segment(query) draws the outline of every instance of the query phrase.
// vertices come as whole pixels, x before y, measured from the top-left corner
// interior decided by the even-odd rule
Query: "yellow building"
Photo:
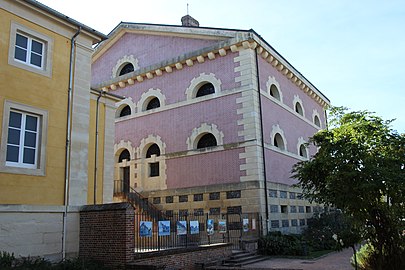
[[[114,105],[120,97],[90,89],[92,46],[108,37],[34,0],[0,0],[0,174],[0,251],[14,252],[16,256],[40,255],[55,259],[78,252],[79,219],[78,210],[80,205],[111,202],[113,190],[113,173]]]

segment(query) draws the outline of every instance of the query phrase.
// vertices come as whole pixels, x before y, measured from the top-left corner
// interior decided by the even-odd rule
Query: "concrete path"
[[[353,254],[352,249],[346,249],[340,252],[334,252],[320,258],[312,260],[297,259],[274,258],[264,261],[245,266],[244,269],[255,269],[257,270],[262,269],[295,270],[352,270],[355,268],[350,265],[350,259]]]

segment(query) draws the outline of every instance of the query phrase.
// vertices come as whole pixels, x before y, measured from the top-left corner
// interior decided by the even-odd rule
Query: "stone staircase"
[[[238,251],[233,251],[232,256],[224,260],[221,265],[220,265],[205,267],[205,269],[215,270],[236,269],[240,269],[240,267],[244,266],[258,262],[263,261],[268,259],[267,257],[259,255],[258,254],[254,252],[250,252],[242,251],[236,250]]]

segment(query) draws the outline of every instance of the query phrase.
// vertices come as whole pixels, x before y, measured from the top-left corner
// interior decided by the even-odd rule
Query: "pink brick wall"
[[[238,54],[230,53],[223,57],[218,57],[213,61],[207,59],[204,63],[195,62],[194,66],[188,67],[185,64],[183,70],[178,71],[174,68],[172,73],[163,72],[163,76],[157,76],[152,79],[146,79],[141,83],[136,83],[123,89],[119,88],[113,93],[132,98],[134,102],[139,101],[142,94],[146,92],[151,88],[159,88],[166,97],[166,104],[172,104],[186,100],[186,90],[190,85],[193,78],[199,77],[201,73],[207,73],[205,74],[213,73],[217,79],[221,80],[221,90],[227,90],[232,89],[240,85],[240,83],[235,83],[234,77],[240,73],[234,73],[234,69],[237,65],[233,62],[233,58]]]
[[[140,68],[146,67],[150,65],[159,63],[161,61],[173,58],[188,52],[194,51],[211,45],[217,42],[216,40],[209,40],[164,36],[137,34],[129,34],[127,33],[120,38],[118,42],[117,42],[104,53],[104,55],[92,64],[92,84],[97,83],[111,79],[111,73],[118,60],[125,55],[133,55],[139,60],[138,64]]]
[[[310,97],[300,89],[290,80],[282,74],[266,61],[263,58],[259,57],[260,83],[260,87],[262,91],[267,91],[266,83],[269,76],[273,76],[280,85],[281,90],[283,97],[283,103],[293,109],[293,105],[294,95],[299,95],[300,99],[302,100],[305,113],[305,117],[312,122],[312,117],[313,109],[317,110],[319,114],[323,129],[325,121],[324,111],[322,107]]]
[[[169,189],[176,188],[183,188],[188,187],[210,185],[228,183],[238,183],[241,175],[239,166],[243,163],[239,158],[239,154],[243,152],[242,148],[224,151],[214,152],[185,157],[170,159],[166,161],[167,167],[167,181]]]

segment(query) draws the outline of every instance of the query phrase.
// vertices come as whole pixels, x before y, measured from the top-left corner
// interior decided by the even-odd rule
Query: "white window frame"
[[[9,45],[8,60],[9,64],[22,69],[49,77],[53,76],[52,75],[52,62],[53,40],[52,38],[31,29],[25,26],[15,22],[11,22],[10,39]],[[16,38],[17,34],[28,38],[27,56],[25,61],[20,60],[15,58]],[[30,63],[31,51],[32,40],[42,43],[42,52],[41,67],[39,67]]]
[[[16,44],[14,49],[18,48],[26,50],[26,55],[25,60],[16,59],[14,54],[14,60],[17,61],[24,63],[35,68],[42,69],[44,68],[44,64],[45,50],[46,44],[42,41],[33,37],[30,36],[23,33],[18,32],[17,31],[16,36],[17,38],[17,35],[24,37],[27,39],[27,48],[25,48],[21,47]],[[40,67],[31,63],[31,58],[32,54],[40,55],[41,59]],[[37,53],[32,50],[32,45],[34,41],[41,44],[42,45],[42,49],[40,54]]]
[[[14,173],[17,174],[40,175],[45,175],[46,148],[47,132],[48,112],[41,109],[7,100],[6,99],[4,106],[1,140],[0,167],[0,172]],[[38,118],[37,127],[37,136],[35,160],[35,164],[29,164],[23,163],[21,154],[24,137],[21,132],[20,141],[19,161],[17,162],[6,161],[8,139],[8,135],[10,112],[15,112],[20,113],[25,116],[30,115],[34,116]]]

